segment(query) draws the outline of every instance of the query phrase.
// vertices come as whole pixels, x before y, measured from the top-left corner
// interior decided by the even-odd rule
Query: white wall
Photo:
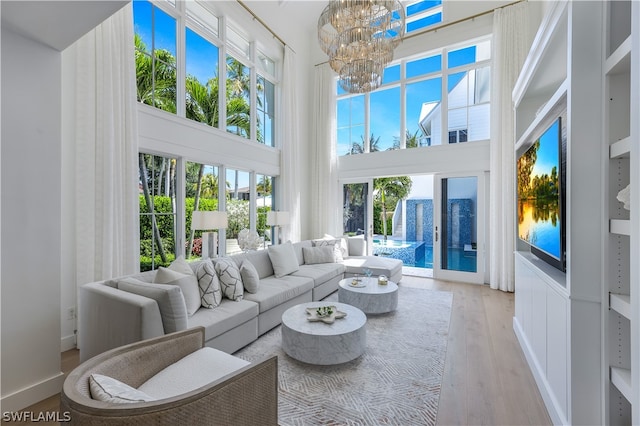
[[[61,232],[61,139],[60,104],[61,56],[59,52],[11,32],[2,26],[2,158],[1,275],[1,320],[2,361],[1,394],[3,411],[18,409],[59,392],[63,378],[60,368]]]

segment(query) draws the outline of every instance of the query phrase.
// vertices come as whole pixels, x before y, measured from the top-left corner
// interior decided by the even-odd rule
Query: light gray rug
[[[400,283],[398,310],[392,313],[379,315],[369,315],[367,321],[367,348],[365,354],[355,360],[335,366],[315,366],[296,361],[285,354],[281,348],[281,326],[277,327],[234,354],[249,361],[257,360],[272,354],[278,355],[279,380],[279,425],[432,425],[436,423],[437,411],[445,359],[453,293],[440,291],[403,287]],[[325,301],[337,301],[337,292],[328,297]]]

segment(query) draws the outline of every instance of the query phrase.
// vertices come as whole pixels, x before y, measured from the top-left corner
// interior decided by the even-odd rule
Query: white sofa
[[[364,268],[372,269],[374,275],[384,274],[392,281],[399,282],[402,276],[402,264],[400,260],[363,255],[366,246],[362,237],[350,237],[342,241],[342,258],[335,262],[309,264],[304,257],[303,250],[314,246],[319,240],[308,240],[292,244],[298,266],[296,271],[284,276],[276,277],[268,250],[255,251],[230,256],[239,267],[246,259],[254,266],[259,276],[258,290],[254,293],[244,292],[242,300],[234,301],[224,298],[219,306],[212,309],[200,308],[191,317],[177,318],[167,318],[166,309],[163,317],[161,307],[174,302],[158,298],[149,297],[123,290],[129,278],[152,283],[157,271],[149,271],[138,274],[90,283],[81,286],[79,292],[78,342],[81,362],[110,349],[184,329],[199,326],[205,329],[205,345],[230,353],[237,351],[280,323],[283,312],[290,307],[301,303],[320,300],[337,290],[339,281],[346,276],[363,273]],[[189,263],[194,272],[202,261]]]

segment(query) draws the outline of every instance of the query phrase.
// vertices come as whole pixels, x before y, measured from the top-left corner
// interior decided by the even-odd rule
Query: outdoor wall
[[[59,392],[64,378],[60,369],[61,219],[61,144],[60,103],[61,57],[60,52],[20,36],[2,26],[2,134],[1,171],[2,175],[1,254],[2,309],[1,316],[2,359],[1,368],[1,403],[3,411],[18,410]]]
[[[448,236],[447,247],[453,247],[460,248],[475,241],[473,221],[474,207],[473,199],[450,199],[448,203],[448,215],[455,218],[449,223],[447,231]],[[433,245],[433,199],[410,199],[406,201],[406,234],[404,239],[407,241],[424,241],[427,247]],[[422,227],[422,234],[419,236],[417,231]],[[418,212],[422,210],[422,219]]]

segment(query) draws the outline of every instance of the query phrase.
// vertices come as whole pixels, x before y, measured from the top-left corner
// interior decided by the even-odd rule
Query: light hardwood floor
[[[487,286],[457,283],[410,276],[404,276],[400,285],[453,292],[453,301],[446,361],[439,404],[437,424],[442,425],[550,425],[551,421],[512,328],[512,318],[514,314],[514,294],[492,290]],[[59,409],[59,396],[55,395],[26,409],[35,413]],[[73,350],[62,353],[62,371],[67,373],[78,364],[78,351]]]

